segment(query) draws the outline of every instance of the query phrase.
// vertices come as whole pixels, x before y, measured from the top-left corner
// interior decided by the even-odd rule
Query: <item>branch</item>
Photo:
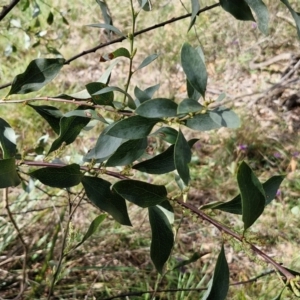
[[[18,160],[17,163],[17,165],[37,166],[38,167],[47,167],[58,168],[62,167],[67,166],[67,164],[59,163],[50,163],[42,161],[32,161],[22,160]],[[107,175],[120,179],[128,179],[128,177],[116,172],[106,170],[99,168],[93,167],[95,168],[90,168],[86,166],[80,166],[80,169],[84,171],[88,172],[92,170],[99,172],[99,171],[106,175]]]
[[[245,238],[239,235],[224,225],[211,218],[200,210],[199,210],[192,205],[188,203],[185,203],[179,200],[177,200],[178,204],[188,209],[199,216],[202,219],[209,222],[211,224],[218,228],[221,232],[224,232],[229,235],[233,237],[241,242],[246,242],[250,247],[252,251],[260,256],[268,263],[269,263],[277,270],[286,277],[287,282],[289,282],[295,278],[295,276],[290,272],[278,263],[276,262],[266,254],[251,243],[250,242],[245,240]]]
[[[73,61],[80,57],[84,56],[88,54],[93,53],[100,49],[108,46],[114,44],[119,43],[128,38],[124,36],[121,37],[113,40],[106,43],[102,43],[90,49],[84,51],[74,56],[67,60],[66,60],[64,64],[69,64]],[[190,13],[177,17],[176,17],[163,22],[157,24],[139,31],[134,32],[134,37],[138,36],[142,34],[153,30],[175,22],[189,17],[191,16],[191,13]],[[199,10],[197,14],[198,15],[204,12],[212,9],[219,6],[219,2],[214,4],[209,6],[207,6]],[[0,86],[0,89],[2,89],[10,86],[13,83],[8,83]]]
[[[92,108],[98,108],[109,112],[121,114],[121,115],[132,116],[133,114],[132,112],[124,110],[120,110],[112,109],[105,107],[102,105],[98,105],[93,103],[91,98],[89,98],[82,100],[77,100],[73,99],[71,100],[52,97],[34,97],[36,98],[31,98],[19,100],[13,100],[15,99],[9,100],[0,100],[0,105],[14,104],[18,104],[21,103],[26,104],[30,102],[42,101],[46,101],[59,102],[65,104],[71,104],[79,106],[89,106]]]
[[[10,4],[6,6],[3,6],[3,8],[0,14],[0,22],[3,18],[4,20],[4,18],[13,8],[15,6],[21,1],[19,0],[12,0]]]

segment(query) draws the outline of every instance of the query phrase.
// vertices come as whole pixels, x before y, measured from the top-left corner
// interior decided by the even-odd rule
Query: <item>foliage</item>
[[[0,104],[23,103],[43,118],[49,125],[55,138],[51,145],[41,142],[31,153],[18,149],[15,131],[4,118],[0,118],[0,140],[2,152],[0,163],[0,188],[4,190],[7,213],[24,248],[24,269],[20,295],[24,292],[27,281],[26,270],[28,247],[17,224],[9,210],[7,191],[21,185],[26,190],[29,185],[27,179],[35,185],[41,182],[46,190],[53,188],[68,192],[70,208],[59,261],[53,271],[49,286],[49,300],[55,293],[55,284],[64,276],[63,267],[68,253],[81,245],[94,234],[105,218],[103,214],[94,219],[83,238],[73,247],[66,243],[71,234],[71,219],[80,203],[87,197],[89,201],[122,225],[131,226],[130,209],[135,205],[147,210],[152,234],[150,256],[157,271],[163,278],[168,272],[168,265],[176,239],[173,226],[175,217],[174,208],[179,207],[182,216],[188,211],[218,228],[224,236],[214,272],[206,292],[202,294],[202,299],[225,299],[228,294],[230,273],[225,255],[227,239],[237,239],[246,250],[250,250],[270,264],[283,276],[285,284],[295,296],[300,296],[299,273],[286,268],[257,248],[248,236],[251,227],[262,215],[265,207],[275,196],[284,176],[274,176],[262,184],[246,161],[241,162],[237,171],[237,182],[240,194],[230,201],[209,204],[197,209],[185,199],[191,184],[190,166],[193,148],[197,139],[188,139],[190,129],[201,132],[225,127],[234,129],[240,126],[239,118],[233,110],[222,106],[212,107],[213,102],[206,99],[208,75],[203,52],[200,46],[183,43],[180,55],[182,68],[186,76],[186,98],[177,100],[154,96],[159,86],[151,86],[143,90],[137,86],[131,87],[132,76],[158,58],[158,54],[154,53],[146,57],[134,68],[136,53],[135,36],[142,33],[136,31],[136,23],[139,16],[146,16],[151,13],[152,6],[149,0],[138,1],[138,7],[131,0],[132,30],[128,33],[114,26],[106,2],[98,0],[105,23],[90,24],[89,27],[104,29],[109,36],[118,35],[108,45],[127,39],[130,48],[121,47],[100,56],[100,64],[124,57],[130,66],[125,87],[109,85],[114,63],[98,81],[88,83],[84,91],[69,96],[63,89],[59,96],[32,97],[25,100],[13,100],[12,96],[38,91],[54,79],[65,65],[88,53],[104,47],[102,44],[88,51],[82,52],[67,60],[61,57],[58,51],[52,51],[57,58],[39,58],[30,62],[25,71],[14,78],[6,97]],[[255,21],[254,12],[260,31],[267,34],[269,17],[267,6],[260,0],[226,0],[201,10],[199,1],[191,0],[190,30],[197,21],[197,16],[206,10],[220,6],[238,20]],[[239,233],[211,217],[211,211],[216,209],[242,215],[243,231]],[[91,128],[98,136],[95,145],[88,150],[89,144],[83,153],[77,150],[76,159],[69,158],[69,148]],[[176,196],[170,193],[165,185],[153,183],[147,174],[161,175],[172,172],[178,187]],[[63,112],[57,106],[31,104],[43,100],[48,100],[55,104],[60,102],[79,106],[74,110]],[[300,36],[299,15],[286,0],[282,1],[294,18]],[[149,156],[149,146],[153,140],[163,146],[161,153]],[[52,24],[54,16],[51,10],[45,22]],[[39,13],[39,5],[35,2],[35,18]],[[198,257],[186,260],[185,264],[193,263]],[[36,297],[41,292],[36,290],[32,292]],[[279,288],[277,300],[283,292]],[[178,21],[172,18],[168,23]],[[147,182],[142,178],[149,178]]]

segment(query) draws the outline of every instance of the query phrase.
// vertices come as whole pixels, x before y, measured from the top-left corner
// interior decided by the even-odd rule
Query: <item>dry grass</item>
[[[196,206],[218,200],[227,201],[237,194],[237,186],[235,176],[238,163],[245,158],[262,180],[279,173],[286,173],[287,177],[282,186],[280,195],[275,199],[252,229],[257,239],[255,243],[285,266],[299,270],[299,234],[298,223],[300,211],[300,194],[298,158],[299,144],[298,132],[289,122],[293,113],[281,111],[265,94],[259,94],[281,78],[277,71],[288,66],[289,61],[282,61],[260,70],[249,70],[249,62],[262,61],[284,52],[297,53],[298,45],[295,29],[287,22],[275,16],[279,6],[272,3],[271,37],[264,37],[249,23],[236,22],[219,8],[198,17],[196,32],[192,31],[186,36],[189,20],[166,26],[136,39],[137,55],[135,61],[136,66],[149,54],[160,53],[160,58],[132,79],[132,87],[137,86],[144,88],[161,82],[161,87],[157,95],[179,99],[185,97],[185,83],[179,56],[181,44],[186,40],[197,46],[200,41],[205,53],[209,75],[208,98],[216,99],[220,93],[227,92],[226,104],[235,108],[242,117],[243,126],[236,130],[228,130],[199,134],[200,142],[195,146],[191,173],[193,182],[188,199]],[[154,288],[158,279],[149,257],[150,233],[146,211],[130,205],[129,210],[134,228],[121,227],[108,218],[94,235],[80,248],[69,253],[63,267],[62,277],[54,288],[59,299],[100,299],[123,292],[150,290]],[[28,299],[46,299],[52,273],[58,260],[69,197],[66,192],[50,190],[43,194],[44,186],[38,185],[29,193],[14,188],[9,195],[10,207],[29,247],[28,272],[30,286],[23,296]],[[159,284],[159,289],[169,288],[205,286],[213,269],[222,239],[220,233],[214,228],[188,214],[180,221],[181,209],[176,207],[177,220],[174,227],[180,226],[169,268],[174,267],[178,261],[189,258],[194,252],[207,253],[199,260],[183,269],[168,272]],[[82,25],[99,22],[101,15],[96,3],[66,3],[56,2],[69,20],[71,38],[62,37],[60,51],[66,58],[104,41],[107,37],[94,28],[82,27]],[[18,293],[23,253],[22,248],[3,208],[0,218],[0,296],[13,297]],[[65,68],[52,84],[39,93],[50,95],[81,90],[86,83],[97,80],[108,64],[99,64],[99,54],[116,49],[120,45],[114,45],[90,55],[84,56]],[[20,146],[34,143],[42,133],[33,129],[46,126],[25,107],[0,106],[0,111],[19,134]],[[226,252],[233,282],[247,280],[269,269],[231,241],[227,241]],[[278,294],[279,279],[273,274],[260,279],[256,283],[230,288],[229,299],[270,299]],[[20,73],[31,59],[39,56],[40,47],[24,49],[9,58],[7,64],[1,65],[1,78],[5,82],[10,81],[13,75]],[[85,200],[78,209],[72,221],[74,232],[70,242],[73,246],[84,234],[92,220],[99,212]],[[138,29],[184,13],[182,6],[177,1],[174,6],[170,5],[163,6],[150,13],[144,13],[138,23]],[[126,32],[130,27],[128,5],[116,0],[111,10],[116,26]],[[112,76],[112,85],[124,85],[128,70],[125,60],[121,60]],[[242,226],[241,217],[215,212],[215,218],[241,232]],[[162,293],[157,299],[199,299],[199,293]],[[171,174],[154,180],[175,182]],[[133,296],[129,299],[151,299],[147,294],[142,297]],[[76,146],[80,147],[85,143],[83,135]],[[286,292],[283,299],[292,299],[291,293]],[[55,25],[60,30],[68,28],[59,23]],[[238,145],[247,145],[247,149],[241,151]],[[261,95],[265,96],[257,104],[255,100]],[[158,1],[154,1],[154,7],[162,5]],[[12,74],[10,65],[17,65]],[[121,45],[127,47],[127,41]]]

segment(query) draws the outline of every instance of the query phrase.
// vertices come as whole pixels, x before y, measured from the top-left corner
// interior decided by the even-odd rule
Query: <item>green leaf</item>
[[[60,130],[60,119],[61,119],[63,115],[60,110],[55,107],[46,105],[38,105],[40,106],[28,104],[27,105],[32,108],[41,116],[45,119],[56,134],[59,134]]]
[[[220,94],[216,100],[216,102],[222,102],[220,101],[224,100],[225,96],[226,98],[226,92],[225,94],[224,92]]]
[[[158,84],[153,86],[152,86],[143,91],[136,86],[134,90],[134,92],[135,96],[140,103],[142,103],[152,98],[154,94],[159,88],[160,84]]]
[[[74,248],[77,248],[85,242],[88,238],[94,234],[102,222],[105,220],[106,216],[107,215],[102,214],[102,215],[97,216],[92,222],[89,227],[86,233],[82,239]]]
[[[98,92],[107,87],[107,85],[103,83],[99,82],[93,82],[86,85],[86,88],[88,92],[91,96],[94,103],[100,105],[108,105],[113,106],[114,95],[113,91],[110,91],[106,93],[103,93],[99,94]]]
[[[245,0],[255,13],[257,17],[258,23],[258,27],[260,31],[266,35],[268,34],[268,29],[269,15],[268,10],[266,6],[262,0]]]
[[[214,272],[213,277],[209,283],[209,287],[202,299],[205,300],[225,300],[229,289],[229,270],[225,255],[224,248],[222,244],[222,248],[217,260],[216,266]]]
[[[189,31],[194,24],[195,23],[198,12],[200,9],[200,7],[199,0],[191,0],[191,5],[192,9],[191,20],[188,30]]]
[[[173,101],[169,99],[163,98],[158,98],[154,99],[148,100],[142,103],[135,111],[138,115],[148,118],[158,118],[173,117],[177,115],[177,104]]]
[[[133,116],[126,119],[121,120],[113,124],[109,131],[108,129],[107,135],[127,139],[140,139],[146,137],[151,131],[155,124],[163,120],[156,118],[150,118],[152,119],[142,117],[140,116]]]
[[[124,140],[121,138],[117,138],[112,136],[106,135],[107,131],[111,128],[113,124],[111,124],[101,133],[94,148],[93,148],[88,152],[84,158],[84,161],[95,160],[98,162],[100,162],[104,161],[116,151],[123,142]]]
[[[104,1],[98,0],[96,0],[97,3],[100,7],[102,14],[105,23],[111,25],[113,24],[112,19],[110,15],[108,6],[107,5]]]
[[[189,98],[181,101],[178,106],[177,113],[178,114],[185,114],[198,112],[206,108],[199,103],[194,100],[194,99]]]
[[[128,165],[132,163],[140,157],[141,157],[147,147],[147,138],[142,138],[144,139],[130,140],[122,144],[116,151],[108,160],[106,164],[106,167],[117,166],[123,166]]]
[[[242,204],[241,197],[242,196],[238,195],[236,197],[231,200],[227,202],[220,202],[208,204],[201,207],[201,209],[217,209],[231,213],[236,214],[242,214]],[[265,205],[265,206],[269,204],[275,197],[279,187],[284,178],[284,176],[278,175],[272,177],[262,184],[263,188],[263,189],[266,196]]]
[[[206,131],[216,129],[221,127],[221,125],[214,122],[214,121],[208,111],[207,113],[199,114],[198,114],[192,118],[191,118],[187,120],[185,125],[190,128],[199,131]]]
[[[14,187],[20,184],[20,179],[16,170],[16,166],[15,159],[14,157],[6,159],[0,160],[0,188]]]
[[[298,13],[294,10],[293,9],[290,5],[288,0],[281,0],[281,2],[285,4],[289,10],[291,14],[294,19],[296,26],[299,39],[300,37],[300,13]]]
[[[29,173],[31,177],[33,177],[37,179],[44,184],[51,187],[63,188],[67,188],[78,185],[81,181],[83,175],[80,170],[80,166],[77,164],[66,165],[68,166],[58,167],[47,167],[39,169]]]
[[[54,18],[54,16],[52,12],[50,11],[48,15],[47,20],[46,20],[48,25],[52,25]]]
[[[94,93],[93,92],[93,96],[105,94],[110,92],[115,91],[119,92],[127,96],[128,98],[128,106],[133,109],[137,108],[132,97],[127,92],[123,90],[118,87],[104,87],[104,88]]]
[[[140,7],[145,11],[151,11],[152,9],[151,1],[149,0],[138,0]]]
[[[133,166],[133,169],[139,170],[139,171],[151,174],[164,174],[175,170],[174,153],[174,151],[175,145],[171,145],[167,150],[160,154],[150,159],[137,164]],[[189,141],[188,142],[189,147],[192,147],[195,142],[199,140],[197,139],[193,139]],[[176,134],[176,138],[177,140],[177,136]]]
[[[151,54],[153,55],[150,55],[143,60],[143,61],[136,70],[136,71],[141,69],[148,65],[156,59],[158,59],[156,58],[160,55],[156,54]]]
[[[167,150],[160,154],[150,159],[137,164],[132,167],[132,168],[137,170],[143,172],[151,174],[164,174],[175,170],[174,157],[174,145],[171,145]]]
[[[267,205],[275,198],[280,185],[284,179],[286,177],[282,175],[276,175],[278,176],[274,176],[269,179],[264,183],[263,182],[263,187],[265,194],[266,198],[265,205]]]
[[[90,27],[103,28],[113,32],[120,36],[125,37],[126,37],[119,29],[112,25],[108,24],[99,23],[97,24],[92,24],[86,25]]]
[[[179,130],[177,139],[175,144],[174,153],[174,160],[176,169],[180,177],[187,186],[189,183],[190,177],[188,164],[190,163],[191,157],[191,152],[190,147],[188,143],[182,133],[181,130]]]
[[[167,200],[167,191],[164,185],[156,185],[140,181],[134,180],[123,180],[118,182],[113,185],[113,189],[120,195],[129,201],[143,208],[147,207],[154,206],[166,200]]]
[[[274,298],[271,300],[280,300],[283,292],[285,290],[286,286],[283,287],[285,288],[282,288],[281,292]]]
[[[101,178],[84,176],[81,180],[88,198],[99,208],[104,211],[111,215],[116,221],[123,225],[131,226],[131,223],[128,214],[125,199],[123,198],[112,190],[111,189],[111,183]]]
[[[188,96],[189,98],[194,100],[197,101],[200,99],[201,95],[202,94],[198,92],[191,84],[188,79],[186,80],[187,90]]]
[[[76,138],[79,134],[82,129],[89,123],[90,119],[90,118],[86,117],[82,117],[75,116],[71,117],[62,117],[60,120],[60,133],[58,138],[53,142],[49,151],[48,154],[60,148],[63,144],[68,145],[72,143]]]
[[[181,61],[184,72],[186,75],[189,82],[195,90],[197,90],[204,98],[206,89],[207,81],[207,73],[205,65],[198,51],[189,44],[184,42],[181,52]]]
[[[243,161],[238,170],[237,179],[241,195],[242,203],[242,217],[244,224],[244,231],[248,229],[259,217],[262,213],[265,206],[266,198],[264,190],[261,184],[249,166]]]
[[[123,57],[130,58],[130,54],[128,50],[126,48],[122,47],[110,53],[104,55],[100,57],[100,62],[104,62],[112,60],[118,57]]]
[[[246,0],[220,0],[220,4],[224,10],[228,12],[236,18],[236,19],[244,21],[255,21],[250,8],[246,2],[244,1]]]
[[[201,254],[197,252],[195,252],[189,259],[185,260],[182,261],[177,264],[176,265],[172,270],[174,270],[180,268],[181,268],[192,263],[196,261],[204,255],[208,253]]]
[[[162,274],[164,266],[168,259],[171,253],[174,243],[174,237],[171,224],[167,216],[169,212],[168,210],[161,206],[153,206],[148,208],[149,214],[149,219],[151,227],[152,235],[150,252],[151,258],[158,272]]]
[[[71,117],[75,116],[82,117],[86,117],[91,119],[100,121],[107,124],[108,122],[98,113],[93,109],[75,109],[77,110],[70,111],[64,114],[63,117]]]
[[[45,59],[42,58],[31,61],[24,73],[17,75],[14,79],[12,83],[11,88],[7,96],[14,94],[24,94],[39,90],[56,77],[62,67],[63,67],[65,60],[61,58],[57,59]]]
[[[220,127],[234,128],[238,128],[240,125],[240,120],[236,113],[229,109],[221,106],[209,112],[210,117],[215,123],[220,125]]]
[[[11,127],[4,119],[0,118],[0,145],[2,149],[4,159],[7,159],[15,156],[17,152],[16,143],[16,135],[14,131]]]
[[[62,94],[55,97],[69,100],[74,100],[72,99],[79,100],[86,100],[91,98],[91,96],[86,89],[83,90],[69,95],[65,94]],[[111,63],[110,65],[101,76],[97,82],[100,82],[106,85],[106,87],[109,82],[109,81],[111,74],[112,71],[115,66],[119,61],[117,58],[116,60]]]
[[[162,127],[158,129],[158,130],[151,134],[151,136],[156,136],[167,142],[171,144],[175,144],[178,135],[178,131],[173,128],[169,127]]]

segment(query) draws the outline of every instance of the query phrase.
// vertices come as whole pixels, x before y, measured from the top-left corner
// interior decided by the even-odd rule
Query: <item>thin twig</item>
[[[177,200],[177,204],[178,203],[185,208],[189,209],[191,211],[196,214],[202,219],[209,222],[211,224],[218,228],[220,231],[225,233],[233,237],[241,242],[246,242],[250,247],[252,251],[262,257],[265,261],[269,263],[277,270],[285,276],[288,283],[291,279],[295,278],[295,276],[282,266],[271,258],[266,254],[251,243],[244,238],[244,237],[239,235],[224,225],[211,218],[203,212],[199,210],[192,205],[188,203],[183,202],[179,200]]]
[[[10,4],[5,6],[4,5],[0,14],[0,21],[3,20],[6,15],[21,1],[19,0],[12,0]]]
[[[41,167],[45,167],[58,168],[67,166],[66,164],[60,163],[50,163],[42,161],[36,161],[20,160],[18,161],[17,159],[17,164],[20,165],[34,166]],[[103,174],[107,175],[120,179],[128,179],[128,177],[116,172],[105,170],[100,169],[102,168],[95,168],[97,167],[91,168],[90,168],[86,166],[80,166],[80,169],[85,171],[87,172],[93,170],[99,172],[103,172]]]
[[[157,290],[156,293],[171,293],[182,292],[186,291],[187,292],[199,292],[207,290],[207,288],[180,288],[178,289],[173,289]],[[111,300],[119,298],[124,298],[132,296],[141,296],[144,294],[151,294],[154,292],[152,291],[142,291],[140,292],[134,292],[124,293],[114,296],[103,299],[104,300]],[[274,270],[270,270],[270,271],[265,272],[255,277],[248,280],[237,282],[231,283],[230,286],[233,286],[242,285],[255,282],[260,278],[264,277],[271,274],[275,272]]]
[[[64,64],[69,64],[73,61],[79,58],[88,54],[93,53],[100,49],[108,46],[114,44],[119,43],[128,38],[125,36],[121,37],[113,40],[106,43],[102,43],[94,47],[84,51],[74,56],[67,60],[66,60]],[[189,17],[191,16],[191,13],[188,13],[179,17],[175,17],[166,21],[157,24],[136,32],[134,33],[134,37],[138,36],[147,32],[154,30],[158,28],[163,27],[168,24],[170,24]],[[214,4],[209,6],[207,6],[199,10],[197,14],[198,15],[204,12],[212,9],[219,6],[219,2]],[[2,89],[10,86],[13,83],[7,83],[0,86],[0,89]]]
[[[56,270],[53,276],[49,290],[48,298],[46,299],[50,300],[53,295],[54,291],[54,287],[59,275],[61,271],[61,267],[64,259],[66,255],[65,252],[70,225],[73,215],[83,199],[85,194],[84,192],[84,188],[82,188],[82,189],[77,195],[74,200],[75,202],[78,197],[79,199],[72,211],[72,205],[70,201],[69,202],[69,215],[64,234],[60,253],[60,257],[57,265]]]
[[[22,245],[24,253],[23,263],[22,272],[22,278],[20,287],[20,291],[19,294],[12,300],[16,300],[22,298],[24,292],[27,287],[27,274],[26,269],[27,265],[28,249],[27,245],[15,220],[10,210],[8,198],[8,188],[4,188],[6,189],[3,189],[3,196],[4,206],[7,212],[9,219],[17,233],[18,238],[20,241]]]

